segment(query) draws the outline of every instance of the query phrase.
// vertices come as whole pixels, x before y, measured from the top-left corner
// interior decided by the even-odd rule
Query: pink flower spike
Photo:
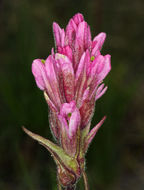
[[[104,122],[106,118],[106,116],[104,116],[102,120],[91,130],[86,138],[85,143],[85,151],[87,151],[88,147],[92,141],[96,134],[98,130]]]
[[[92,39],[90,27],[84,19],[83,15],[77,12],[69,21],[65,29],[61,28],[55,21],[53,24],[53,30],[55,42],[55,50],[53,47],[50,54],[46,60],[40,59],[35,59],[32,64],[32,70],[37,86],[43,91],[45,99],[49,108],[49,122],[51,131],[56,141],[56,144],[29,131],[24,128],[24,131],[30,136],[36,140],[45,147],[51,154],[53,156],[57,166],[58,185],[58,189],[74,189],[79,179],[83,174],[85,184],[85,188],[88,188],[85,173],[85,154],[90,144],[106,117],[104,117],[90,132],[90,127],[95,108],[95,103],[106,91],[108,87],[103,84],[104,79],[111,70],[111,56],[107,55],[103,56],[100,52],[106,37],[106,33],[102,32]]]
[[[96,93],[95,101],[99,99],[107,90],[108,87],[107,86],[104,88],[103,89],[104,85],[105,84],[103,84],[99,86]]]

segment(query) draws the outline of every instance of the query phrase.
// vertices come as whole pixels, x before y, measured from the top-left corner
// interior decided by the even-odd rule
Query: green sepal
[[[61,147],[55,144],[49,140],[42,137],[41,136],[31,132],[32,131],[27,130],[26,128],[22,127],[25,133],[27,134],[35,140],[36,140],[48,150],[54,158],[55,161],[57,165],[63,165],[61,166],[69,170],[70,171],[72,171],[76,176],[79,172],[79,165],[76,159],[77,158],[71,157],[67,154],[65,152]]]

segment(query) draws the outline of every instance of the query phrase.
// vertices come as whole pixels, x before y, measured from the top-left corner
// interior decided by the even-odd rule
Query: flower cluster
[[[83,172],[85,163],[85,154],[89,146],[97,131],[104,121],[105,117],[91,130],[90,129],[91,120],[94,112],[95,104],[96,100],[100,98],[104,94],[108,87],[104,87],[103,80],[111,70],[110,55],[101,55],[100,51],[104,42],[106,37],[106,33],[101,33],[92,40],[89,25],[85,21],[82,14],[78,13],[72,18],[70,20],[64,31],[57,23],[53,23],[53,27],[55,42],[55,52],[53,48],[50,54],[46,60],[40,59],[35,59],[32,64],[32,70],[37,86],[44,92],[44,96],[49,107],[49,118],[51,130],[56,142],[56,144],[25,129],[24,130],[33,138],[37,140],[49,150],[57,164],[58,170],[58,178],[61,185],[65,187],[75,184]]]

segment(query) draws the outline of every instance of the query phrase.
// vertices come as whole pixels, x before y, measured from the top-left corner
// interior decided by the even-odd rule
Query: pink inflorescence
[[[91,120],[93,115],[96,101],[105,93],[107,89],[104,85],[103,80],[107,75],[111,69],[111,57],[109,54],[102,56],[100,51],[104,42],[106,37],[106,33],[99,33],[92,41],[90,28],[82,14],[79,13],[69,20],[65,30],[61,28],[57,23],[53,22],[53,29],[55,41],[55,51],[52,47],[51,53],[46,60],[40,59],[35,59],[32,64],[32,70],[37,86],[44,92],[45,98],[49,107],[49,117],[51,130],[55,139],[56,139],[58,146],[60,146],[68,156],[72,157],[77,159],[79,166],[74,175],[76,179],[81,175],[82,170],[84,170],[84,156],[90,143],[94,137],[98,129],[102,124],[105,118],[105,117],[90,131]],[[60,179],[63,186],[65,186],[65,182]]]

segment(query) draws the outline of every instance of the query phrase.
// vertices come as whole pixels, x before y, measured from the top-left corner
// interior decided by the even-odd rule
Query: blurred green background
[[[69,19],[77,12],[81,12],[91,27],[93,37],[102,31],[107,32],[107,38],[102,51],[103,55],[108,53],[112,55],[112,70],[105,81],[109,88],[107,92],[101,99],[97,101],[95,114],[93,120],[92,127],[105,115],[107,115],[107,120],[97,134],[87,154],[87,172],[90,186],[90,190],[144,190],[144,26],[144,0],[123,0],[119,1],[109,0],[31,0],[0,0],[0,190],[56,190],[56,166],[48,151],[30,138],[22,131],[21,126],[24,125],[30,130],[52,140],[52,137],[48,125],[48,110],[42,92],[37,87],[31,72],[31,64],[33,59],[38,58],[46,58],[50,53],[51,49],[54,45],[52,30],[52,25],[53,21],[59,22],[60,26],[65,27]],[[78,189],[84,190],[82,178],[78,185]]]

